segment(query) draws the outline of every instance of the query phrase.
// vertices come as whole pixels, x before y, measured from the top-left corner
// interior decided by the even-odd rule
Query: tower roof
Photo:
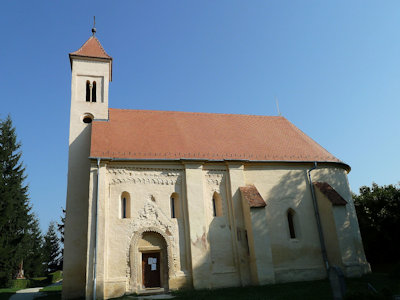
[[[93,35],[80,47],[77,51],[70,53],[70,57],[73,56],[79,56],[95,58],[107,59],[112,60],[112,57],[108,55],[102,46],[99,40]]]
[[[110,77],[110,81],[112,81],[112,57],[108,55],[102,46],[99,40],[95,37],[94,33],[93,31],[93,36],[92,36],[77,50],[71,53],[69,53],[71,68],[72,70],[72,59],[75,58],[83,58],[87,59],[100,60],[109,62]]]

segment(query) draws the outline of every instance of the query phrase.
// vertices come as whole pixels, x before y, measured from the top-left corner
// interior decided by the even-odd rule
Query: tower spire
[[[96,32],[95,23],[95,15],[94,17],[94,21],[92,31],[92,35],[94,36]]]

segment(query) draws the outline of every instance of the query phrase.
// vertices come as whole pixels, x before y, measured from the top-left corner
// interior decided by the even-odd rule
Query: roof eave
[[[236,159],[238,160],[232,159],[206,159],[198,158],[200,159],[190,158],[175,158],[177,159],[169,158],[163,158],[165,159],[159,158],[122,158],[106,157],[90,156],[89,159],[92,160],[96,160],[99,158],[104,160],[113,161],[122,161],[120,162],[126,161],[130,162],[134,161],[141,162],[145,161],[158,162],[180,162],[184,163],[193,162],[200,162],[204,163],[217,162],[236,163],[240,162],[245,163],[265,163],[282,164],[284,163],[289,164],[293,163],[294,164],[310,164],[314,165],[314,161],[282,161],[260,160],[252,160]],[[347,171],[348,174],[351,170],[351,167],[347,164],[343,162],[327,161],[317,161],[318,164],[322,164],[337,165],[341,167]]]
[[[72,71],[72,59],[84,59],[88,60],[97,61],[109,62],[110,64],[109,71],[110,69],[110,83],[112,80],[112,64],[113,58],[111,57],[108,58],[102,57],[87,56],[74,54],[73,53],[69,53],[70,65]]]

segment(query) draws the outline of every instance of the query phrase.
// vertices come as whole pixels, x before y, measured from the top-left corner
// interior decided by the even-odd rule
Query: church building
[[[333,266],[339,267],[346,277],[359,276],[371,270],[365,257],[357,219],[347,177],[350,166],[336,158],[282,116],[265,116],[122,109],[109,108],[109,84],[112,80],[113,58],[106,53],[94,33],[77,51],[69,54],[72,73],[71,84],[68,178],[65,237],[63,299],[82,297],[106,299],[133,293],[161,292],[179,289],[207,289],[321,279],[327,277],[327,271]]]

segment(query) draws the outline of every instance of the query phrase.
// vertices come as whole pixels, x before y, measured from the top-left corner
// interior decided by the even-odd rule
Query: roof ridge
[[[198,112],[178,111],[158,110],[135,109],[125,109],[109,108],[109,110],[124,111],[132,111],[154,113],[169,113],[173,114],[175,113],[182,114],[203,115],[214,115],[231,116],[252,117],[257,117],[264,118],[266,117],[271,118],[275,118],[279,119],[279,118],[283,119],[287,121],[286,117],[280,116],[259,115],[245,114],[224,113],[204,112]]]
[[[95,36],[91,36],[79,49],[75,51],[70,53],[70,55],[80,55],[88,57],[90,57],[90,55],[81,54],[85,49],[90,41],[93,39],[98,47],[100,48],[100,50],[105,57],[111,59],[113,58],[109,55],[107,53],[100,42]]]
[[[109,56],[104,49],[102,45],[99,40],[98,40],[96,36],[93,35],[92,38],[96,39],[95,40],[98,44],[105,55]]]
[[[83,47],[94,37],[92,36],[87,40],[86,41],[78,50],[71,52],[71,54],[77,53],[82,51]]]

